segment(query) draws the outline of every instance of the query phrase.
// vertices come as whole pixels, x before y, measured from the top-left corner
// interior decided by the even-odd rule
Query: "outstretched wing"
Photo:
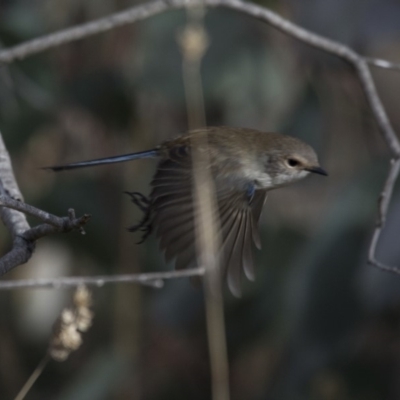
[[[150,197],[152,216],[152,225],[156,235],[159,239],[159,247],[163,250],[167,261],[175,260],[175,267],[179,269],[196,266],[196,254],[194,216],[192,168],[190,152],[187,146],[181,148],[170,150],[169,158],[160,161],[152,183],[153,188]],[[227,187],[216,187],[217,208],[221,238],[221,247],[220,260],[223,273],[226,274],[229,288],[234,295],[240,296],[240,284],[243,270],[248,279],[254,280],[254,273],[252,247],[252,241],[260,249],[260,242],[257,225],[266,196],[266,191],[255,191],[251,197],[242,191],[237,191]]]

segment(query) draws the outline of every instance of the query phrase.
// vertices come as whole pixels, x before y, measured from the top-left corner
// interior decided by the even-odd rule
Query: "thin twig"
[[[8,208],[22,212],[27,215],[29,215],[37,218],[44,222],[56,227],[62,226],[64,222],[64,219],[51,214],[18,200],[16,200],[4,194],[0,194],[0,205]]]
[[[0,280],[0,290],[6,290],[26,288],[30,288],[35,289],[39,288],[60,289],[65,289],[82,285],[102,287],[107,284],[124,283],[137,283],[151,286],[157,288],[162,288],[165,280],[183,278],[195,276],[200,276],[204,275],[205,268],[200,267],[194,269],[160,272],[132,274],[116,275],[106,276],[108,275],[63,277],[51,278],[23,279],[24,280]]]
[[[23,400],[38,378],[50,360],[50,356],[47,352],[44,357],[41,360],[33,372],[20,391],[17,395],[14,400]]]
[[[76,219],[75,212],[72,208],[68,210],[68,216],[64,217],[59,217],[51,214],[18,200],[11,198],[6,192],[0,180],[0,207],[5,215],[5,223],[8,228],[13,234],[13,242],[12,249],[2,257],[0,259],[0,276],[5,274],[13,268],[26,262],[30,259],[35,247],[35,243],[39,238],[56,233],[66,233],[75,230],[79,230],[84,234],[83,227],[90,219],[90,215],[86,214]],[[21,213],[27,214],[36,217],[46,223],[30,228],[27,223],[22,225],[18,221],[26,222],[26,218],[19,217]],[[17,223],[12,220],[17,218]]]
[[[373,58],[365,57],[365,60],[371,65],[375,67],[384,68],[382,69],[400,70],[400,63],[396,63],[382,59]]]
[[[368,258],[368,262],[373,265],[374,265],[383,270],[400,274],[400,270],[398,267],[385,265],[377,260],[375,255],[378,242],[382,231],[386,221],[386,218],[394,186],[398,178],[400,171],[400,159],[392,160],[390,169],[383,189],[381,194],[379,198],[379,207],[378,216],[374,232],[371,241],[369,249]]]
[[[27,241],[33,242],[40,238],[51,234],[64,232],[65,233],[74,230],[80,230],[82,234],[84,234],[83,227],[89,221],[91,216],[87,213],[76,219],[75,212],[72,208],[68,210],[68,216],[64,217],[59,217],[44,211],[18,200],[14,200],[7,195],[1,193],[0,198],[0,206],[5,207],[22,212],[29,215],[36,217],[45,223],[26,230],[18,235]]]

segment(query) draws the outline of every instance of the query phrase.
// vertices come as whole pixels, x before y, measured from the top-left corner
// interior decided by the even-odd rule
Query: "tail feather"
[[[156,149],[122,155],[97,159],[78,162],[68,164],[64,165],[60,165],[47,167],[41,169],[51,170],[56,172],[65,170],[69,170],[88,167],[96,166],[100,165],[130,161],[138,159],[156,157],[159,155],[159,151],[156,147]]]

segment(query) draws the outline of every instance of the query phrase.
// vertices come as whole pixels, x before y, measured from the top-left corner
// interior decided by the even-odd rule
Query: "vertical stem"
[[[141,380],[136,368],[134,366],[140,364],[140,354],[142,298],[140,284],[133,287],[126,285],[117,285],[115,289],[113,335],[114,333],[114,351],[117,359],[123,361],[128,369],[130,377],[122,379],[119,385],[115,386],[111,397],[116,400],[124,399],[137,400],[141,398]],[[132,246],[132,237],[125,232],[121,231],[122,232],[118,241],[118,258],[116,270],[118,274],[123,274],[136,273],[140,272],[140,263],[139,258],[140,246]],[[120,220],[120,226],[126,226],[136,208],[133,208],[125,195],[121,200],[122,202]],[[134,175],[138,168],[138,164],[128,166],[127,165],[121,169],[122,177],[122,187],[128,187],[134,179]]]
[[[199,265],[205,266],[206,270],[203,281],[204,285],[207,331],[209,347],[213,400],[229,400],[229,376],[222,294],[218,255],[220,246],[220,238],[218,233],[217,208],[214,183],[212,179],[208,151],[201,151],[208,148],[207,135],[204,131],[204,134],[191,139],[194,186],[194,197],[196,213],[196,243]],[[207,46],[207,40],[203,25],[204,8],[189,8],[188,13],[188,22],[181,40],[183,52],[183,74],[188,116],[188,123],[190,130],[206,126],[201,75],[200,71],[202,58]]]
[[[50,359],[50,355],[46,352],[45,356],[42,359],[31,375],[22,388],[15,398],[14,400],[22,400],[24,399],[26,395],[32,387],[43,371]]]

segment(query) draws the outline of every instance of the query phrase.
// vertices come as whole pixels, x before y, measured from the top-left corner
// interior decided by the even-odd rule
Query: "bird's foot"
[[[137,206],[138,206],[141,211],[146,212],[147,212],[148,209],[150,204],[150,200],[145,196],[139,192],[131,192],[125,191],[124,193],[128,194],[131,198],[131,201]]]
[[[144,232],[141,239],[137,244],[143,243],[152,231],[151,216],[150,201],[147,197],[142,194],[138,192],[124,192],[131,197],[132,202],[142,211],[143,211],[144,215],[142,219],[139,223],[128,228],[128,231],[135,232],[139,231]]]

